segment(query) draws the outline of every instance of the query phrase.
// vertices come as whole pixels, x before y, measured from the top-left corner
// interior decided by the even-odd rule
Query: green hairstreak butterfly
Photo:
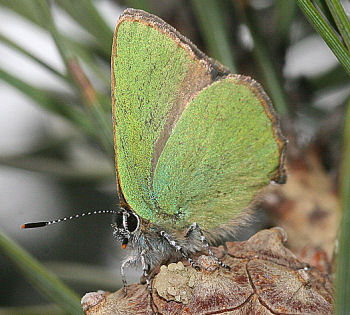
[[[148,283],[148,271],[161,263],[185,257],[194,267],[198,266],[189,256],[204,249],[219,263],[223,265],[211,252],[208,243],[219,241],[229,234],[249,216],[249,211],[261,190],[271,182],[283,183],[285,179],[283,161],[285,153],[286,142],[280,131],[278,118],[268,97],[260,85],[250,77],[233,74],[218,62],[208,57],[187,39],[158,17],[140,10],[126,9],[120,17],[115,32],[111,59],[112,67],[112,90],[115,157],[119,203],[119,211],[103,211],[116,214],[116,221],[113,225],[114,235],[131,254],[122,263],[122,275],[125,284],[124,268],[132,264],[141,264]],[[37,227],[59,222],[63,219],[53,221],[25,224],[24,228]]]

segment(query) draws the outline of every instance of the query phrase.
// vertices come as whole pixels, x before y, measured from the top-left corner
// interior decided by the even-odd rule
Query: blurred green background
[[[350,159],[350,117],[344,127],[350,92],[349,78],[350,70],[350,26],[346,14],[350,9],[349,1],[320,0],[316,1],[262,0],[241,1],[235,0],[173,0],[169,1],[141,0],[118,1],[108,0],[53,1],[39,0],[0,0],[0,208],[0,264],[0,314],[79,313],[79,298],[86,292],[99,290],[117,290],[121,285],[119,270],[121,253],[120,246],[113,238],[110,215],[89,217],[44,229],[22,231],[19,226],[26,222],[53,219],[87,211],[117,209],[112,134],[110,84],[110,54],[114,28],[123,9],[127,7],[140,8],[157,15],[176,28],[210,56],[216,58],[234,72],[252,76],[265,87],[282,119],[284,132],[290,140],[290,155],[297,154],[316,144],[322,164],[331,177],[335,193],[342,196],[344,215],[343,226],[349,225],[350,197],[349,171]],[[339,308],[349,309],[345,297],[350,293],[346,281],[350,253],[345,249],[349,236],[343,233],[340,242],[340,269],[345,280],[340,283]],[[268,215],[260,210],[258,222],[239,236],[245,238],[256,230],[273,225]],[[15,241],[45,266],[44,270],[10,241]],[[66,289],[46,270],[50,270],[77,293]],[[128,282],[138,281],[140,273],[133,271],[128,273]]]

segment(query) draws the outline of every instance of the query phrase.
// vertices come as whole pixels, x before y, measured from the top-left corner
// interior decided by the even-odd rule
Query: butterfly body
[[[195,233],[192,233],[186,237],[186,231],[180,231],[168,230],[165,228],[158,225],[140,220],[140,227],[132,234],[131,234],[127,240],[128,256],[125,260],[132,260],[131,264],[136,264],[141,262],[141,256],[143,256],[150,269],[160,265],[160,264],[172,261],[176,261],[183,258],[181,252],[177,250],[175,246],[170,243],[162,234],[164,233],[170,237],[177,245],[181,247],[185,255],[189,256],[203,249],[203,244],[200,240],[200,236]],[[114,233],[117,239],[120,234],[120,227],[116,224],[114,224]],[[123,237],[118,239],[123,243]]]

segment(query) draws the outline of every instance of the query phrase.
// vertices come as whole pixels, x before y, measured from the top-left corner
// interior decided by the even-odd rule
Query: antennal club
[[[43,227],[54,224],[74,219],[82,217],[91,215],[106,214],[115,214],[118,212],[115,210],[101,210],[97,211],[93,211],[80,214],[73,215],[71,216],[58,219],[50,221],[46,221],[27,223],[22,225],[21,228],[24,229],[34,228]]]

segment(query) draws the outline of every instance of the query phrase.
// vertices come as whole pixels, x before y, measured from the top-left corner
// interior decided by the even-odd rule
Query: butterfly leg
[[[180,252],[183,257],[191,264],[191,266],[197,270],[200,270],[200,267],[187,255],[182,247],[174,240],[172,238],[169,234],[164,231],[161,231],[160,233],[162,237],[164,237],[170,245]]]
[[[147,286],[149,291],[152,291],[151,285],[150,283],[148,271],[149,271],[149,265],[146,263],[145,258],[145,251],[143,250],[140,255],[141,261],[143,272],[143,274],[145,278]]]
[[[123,284],[123,288],[126,296],[127,293],[127,284],[125,272],[125,268],[130,265],[137,262],[138,258],[139,257],[134,256],[130,256],[123,262],[120,268],[121,275]]]
[[[189,237],[194,231],[197,231],[199,233],[200,237],[200,239],[204,247],[209,254],[216,262],[218,264],[222,267],[229,270],[230,268],[228,265],[224,264],[221,260],[217,258],[213,252],[211,250],[209,244],[204,235],[201,229],[197,223],[195,221],[190,227],[187,232],[185,237]]]

